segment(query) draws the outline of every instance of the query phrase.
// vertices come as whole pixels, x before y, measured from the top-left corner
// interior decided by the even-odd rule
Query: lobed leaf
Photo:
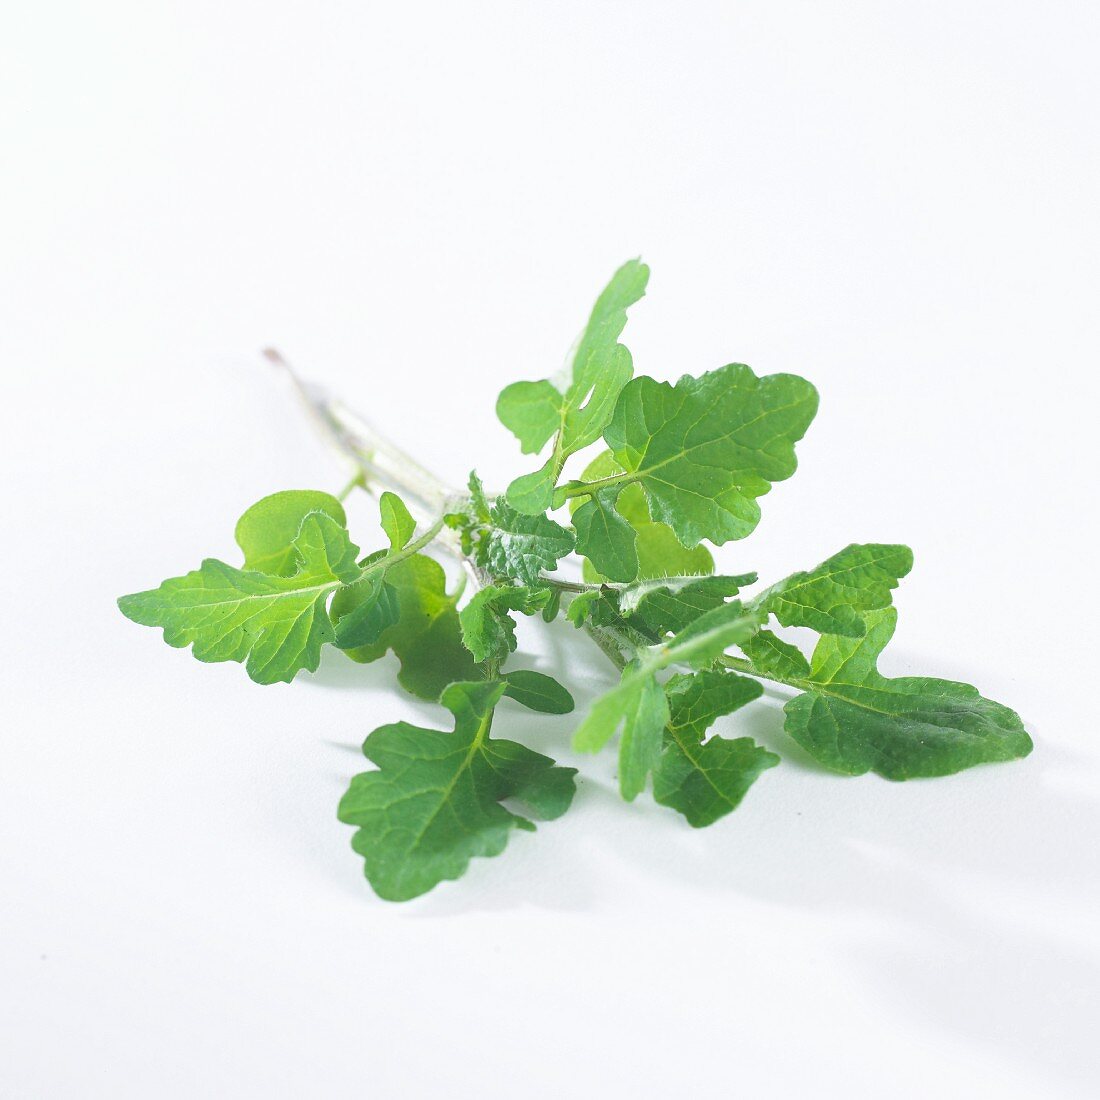
[[[663,749],[654,769],[654,800],[682,813],[693,827],[708,826],[736,808],[760,773],[780,763],[780,758],[746,737],[730,740],[714,735],[704,742],[705,733],[717,718],[728,714],[759,697],[763,690],[759,682],[727,672],[704,671],[689,675],[672,677],[664,686],[670,714],[664,737]]]
[[[669,710],[664,691],[656,679],[657,672],[676,664],[700,669],[714,662],[728,646],[740,644],[759,628],[759,614],[747,613],[738,602],[722,604],[703,615],[673,638],[646,651],[623,670],[619,684],[595,702],[575,732],[574,747],[581,752],[595,752],[605,746],[619,729],[623,728],[619,758],[620,788],[624,799],[631,800],[643,790],[648,774],[657,764],[662,748],[662,732],[669,719]]]
[[[824,634],[861,637],[865,630],[863,613],[890,606],[892,591],[913,566],[913,553],[907,546],[878,544],[851,544],[810,571],[793,574],[764,592],[754,601],[754,605],[773,614],[784,626],[805,626]]]
[[[549,381],[515,383],[505,388],[497,402],[497,416],[516,436],[524,453],[537,453],[554,437],[554,449],[542,468],[514,480],[507,490],[509,505],[527,514],[544,513],[550,506],[557,479],[568,456],[596,441],[612,416],[618,396],[634,371],[629,351],[617,341],[626,323],[626,310],[644,295],[649,273],[648,267],[637,259],[622,265],[598,298],[572,359],[566,388],[562,392]]]
[[[524,585],[540,584],[542,571],[553,571],[559,560],[573,551],[574,534],[545,515],[523,515],[501,499],[489,508],[490,525],[478,543],[478,562],[496,576],[512,578]]]
[[[685,376],[674,386],[641,376],[624,387],[604,437],[624,473],[615,477],[613,484],[639,484],[644,492],[654,519],[669,524],[684,547],[695,547],[703,538],[719,544],[751,534],[760,517],[756,499],[768,491],[772,483],[790,477],[796,466],[794,446],[804,435],[817,409],[817,392],[808,382],[796,376],[780,374],[759,378],[745,365],[734,363],[696,378]],[[591,488],[611,487],[598,482]]]
[[[336,639],[327,608],[329,597],[343,586],[359,579],[363,572],[356,562],[357,551],[342,524],[324,512],[309,512],[291,544],[298,564],[293,576],[274,576],[252,570],[240,570],[214,559],[206,559],[198,570],[163,582],[157,589],[122,597],[118,604],[125,616],[140,624],[163,628],[165,641],[176,648],[191,645],[194,657],[203,662],[244,661],[249,677],[259,683],[289,682],[301,669],[315,671],[319,663],[321,646]]]
[[[791,736],[827,768],[854,776],[871,771],[895,780],[951,774],[980,763],[1025,757],[1033,747],[1017,713],[980,695],[972,685],[928,677],[886,678],[877,671],[877,658],[895,632],[896,610],[884,609],[868,613],[863,638],[823,635],[815,649],[808,678],[800,684],[807,691],[786,704],[786,729]]]
[[[530,615],[542,610],[547,604],[551,595],[549,588],[534,589],[526,587],[503,585],[487,585],[476,593],[459,613],[462,640],[477,662],[502,660],[516,649],[515,623],[508,612],[515,611]]]
[[[503,682],[451,683],[439,700],[455,717],[454,731],[444,732],[400,722],[378,728],[364,741],[363,752],[380,770],[356,775],[339,805],[338,819],[357,828],[351,846],[363,858],[366,877],[379,897],[395,901],[408,900],[429,891],[440,882],[461,877],[472,858],[499,855],[514,829],[534,830],[532,821],[501,806],[505,799],[526,804],[529,814],[549,820],[566,812],[573,798],[575,769],[560,767],[553,761],[514,742],[490,738],[493,710],[507,687]]]

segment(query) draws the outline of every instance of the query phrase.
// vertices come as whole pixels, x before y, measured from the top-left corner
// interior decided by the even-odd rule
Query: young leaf
[[[445,572],[439,563],[423,554],[416,554],[389,567],[385,572],[381,600],[393,595],[398,609],[397,620],[382,629],[373,642],[347,649],[348,656],[362,664],[377,660],[391,649],[400,661],[399,683],[412,694],[427,700],[436,700],[447,685],[457,681],[472,681],[484,675],[462,642],[455,595],[447,594]],[[332,602],[331,613],[339,635],[344,619],[360,613],[362,590],[353,586],[337,593]]]
[[[589,506],[591,499],[575,498],[569,502],[578,536],[577,551],[586,557],[583,568],[585,580],[591,583],[617,579],[601,571],[597,561],[621,559],[629,554],[624,545],[629,536],[614,524],[621,518],[634,532],[634,551],[638,564],[633,576],[627,576],[629,557],[623,567],[624,580],[647,579],[673,575],[705,575],[714,571],[713,557],[705,546],[685,548],[668,525],[653,520],[642,488],[636,483],[597,492],[594,496],[600,499],[603,509],[615,513],[603,521],[610,529],[608,539],[617,540],[619,547],[600,546],[602,533]],[[589,482],[624,474],[623,468],[609,451],[604,451],[592,461],[582,474],[582,481]],[[588,524],[582,548],[581,527]],[[586,516],[578,520],[578,513],[587,510]]]
[[[247,674],[257,683],[289,682],[302,669],[313,671],[318,667],[321,647],[336,637],[326,607],[332,592],[359,579],[362,571],[356,562],[357,551],[340,522],[323,512],[310,512],[305,518],[292,544],[298,563],[296,572],[289,578],[236,569],[215,559],[206,559],[197,571],[163,582],[158,589],[122,597],[118,603],[124,615],[139,624],[163,628],[165,642],[176,647],[192,646],[193,657],[204,662],[245,661]]]
[[[537,589],[502,585],[488,585],[477,592],[459,614],[463,642],[477,662],[503,659],[516,648],[515,624],[509,613],[516,610],[528,616],[542,610],[548,602],[551,594],[548,588]]]
[[[337,647],[347,651],[376,645],[385,631],[396,623],[400,616],[400,604],[396,589],[387,582],[384,573],[378,572],[368,575],[356,583],[338,592],[330,609],[330,615],[336,632],[335,643]],[[342,610],[340,616],[336,615],[337,599]]]
[[[500,802],[512,798],[528,806],[532,815],[551,820],[567,810],[573,798],[575,769],[559,767],[552,760],[513,742],[489,738],[493,709],[507,686],[503,683],[451,683],[439,700],[456,718],[452,733],[400,723],[378,727],[366,740],[362,751],[380,770],[356,775],[339,805],[338,819],[357,828],[351,847],[364,858],[366,876],[379,897],[394,901],[407,900],[429,891],[441,881],[459,878],[466,870],[471,858],[501,854],[513,829],[534,830],[532,821],[504,809]]]
[[[693,827],[706,827],[737,807],[756,778],[766,769],[776,766],[781,760],[746,737],[730,740],[715,735],[704,742],[704,735],[714,721],[759,697],[763,690],[760,683],[728,672],[704,671],[692,675],[672,677],[664,687],[670,711],[662,752],[654,770],[654,800],[682,813]]]
[[[543,515],[534,516],[521,514],[501,499],[490,508],[490,526],[478,544],[478,562],[486,569],[497,576],[513,578],[523,585],[538,585],[542,570],[553,571],[559,559],[569,554],[574,548],[574,536],[570,531]]]
[[[390,542],[391,549],[395,551],[403,549],[415,533],[416,523],[402,500],[393,492],[387,491],[382,493],[379,502],[382,527]]]
[[[703,538],[719,544],[746,536],[756,527],[760,512],[755,499],[769,490],[771,483],[790,477],[796,467],[794,444],[802,438],[818,407],[815,388],[797,376],[780,374],[759,378],[746,366],[734,363],[696,378],[685,376],[674,386],[641,376],[624,387],[604,437],[625,473],[616,476],[614,484],[640,484],[654,518],[671,526],[684,547],[696,546]],[[570,491],[573,496],[585,486],[575,486]]]
[[[854,639],[825,634],[816,645],[809,678],[798,685],[807,691],[785,705],[787,733],[825,766],[841,773],[857,775],[872,771],[895,780],[947,775],[983,762],[1004,761],[1028,755],[1033,745],[1016,712],[981,696],[974,687],[963,683],[925,677],[886,678],[879,673],[875,662],[895,631],[896,611],[892,608],[867,613],[865,637]]]
[[[852,544],[808,572],[796,573],[768,589],[754,601],[754,606],[770,612],[785,626],[805,626],[824,634],[861,637],[865,630],[862,613],[890,606],[892,591],[913,566],[913,553],[906,545]]]
[[[504,680],[507,685],[504,694],[531,710],[551,714],[564,714],[572,712],[575,706],[574,699],[567,689],[552,677],[531,670],[516,670],[505,673]]]
[[[620,491],[614,488],[595,493],[574,512],[572,519],[576,534],[576,548],[592,565],[602,577],[612,581],[629,582],[637,578],[639,571],[639,559],[637,545],[638,533],[616,508],[616,500]]]
[[[542,469],[516,479],[507,490],[508,503],[526,514],[542,514],[550,506],[554,488],[566,457],[596,441],[611,417],[620,392],[633,373],[630,352],[617,342],[626,322],[626,309],[643,297],[650,272],[647,266],[636,260],[623,264],[597,300],[573,358],[567,388],[561,393],[549,382],[517,382],[505,388],[497,402],[497,416],[519,440],[524,453],[537,453],[554,436],[554,449]]]
[[[246,510],[236,525],[235,538],[244,555],[244,569],[274,576],[288,576],[297,571],[299,560],[293,544],[305,517],[311,512],[323,512],[342,526],[346,526],[345,511],[340,501],[326,492],[307,490],[289,490],[275,493],[261,499]]]

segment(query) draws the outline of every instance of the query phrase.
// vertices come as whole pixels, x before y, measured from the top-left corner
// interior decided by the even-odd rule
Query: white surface
[[[0,35],[4,162],[0,228],[4,608],[0,852],[0,1097],[29,1098],[392,1096],[718,1096],[1063,1097],[1096,1095],[1098,754],[1095,688],[1095,471],[1098,256],[1097,11],[1091,4],[287,4],[17,4]],[[491,409],[502,384],[556,369],[603,278],[640,251],[655,273],[627,331],[639,370],[670,378],[732,360],[807,374],[824,395],[796,477],[766,497],[760,532],[722,558],[774,578],[856,540],[907,540],[918,564],[898,594],[902,625],[885,667],[965,678],[1022,711],[1038,743],[1029,761],[907,786],[821,774],[784,740],[775,704],[734,722],[786,756],[724,823],[697,833],[645,797],[626,807],[613,792],[610,757],[587,761],[575,810],[420,901],[397,908],[370,895],[334,810],[366,732],[381,721],[437,714],[391,691],[392,662],[361,669],[327,659],[317,677],[262,690],[233,665],[204,667],[118,615],[112,598],[232,551],[232,522],[251,500],[283,486],[338,487],[345,473],[316,442],[255,352],[272,342],[456,479],[474,464],[495,484],[525,466]],[[597,653],[566,627],[552,633],[585,702],[610,681]],[[570,719],[532,719],[515,709],[502,725],[567,761]],[[363,542],[373,538],[365,499],[354,515]]]

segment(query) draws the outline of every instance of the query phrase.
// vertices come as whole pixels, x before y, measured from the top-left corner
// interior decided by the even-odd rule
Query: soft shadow
[[[723,736],[750,736],[782,757],[784,765],[762,775],[739,810],[708,830],[692,830],[679,816],[653,803],[648,794],[629,805],[621,802],[615,786],[613,753],[578,758],[568,744],[579,717],[615,677],[596,649],[588,661],[571,626],[552,624],[540,657],[519,653],[509,667],[538,669],[560,678],[575,694],[578,710],[569,716],[541,716],[507,702],[500,709],[496,731],[581,770],[574,809],[560,821],[539,824],[536,834],[516,833],[499,859],[474,859],[461,883],[447,883],[400,910],[414,920],[449,919],[475,913],[534,909],[581,914],[607,902],[606,859],[634,869],[659,891],[662,882],[679,882],[712,897],[751,898],[815,916],[874,996],[903,1019],[991,1050],[1008,1063],[1037,1067],[1071,1089],[1088,1090],[1083,1052],[1093,1050],[1099,976],[1093,908],[1100,893],[1094,838],[1100,836],[1100,797],[1085,788],[1089,764],[1042,742],[1028,761],[982,767],[949,778],[894,784],[874,776],[839,778],[822,769],[781,731],[783,694],[771,694],[716,725]],[[364,667],[332,653],[309,682],[325,689],[392,688],[394,665],[390,658]],[[361,892],[346,852],[325,863],[327,874]],[[446,717],[437,705],[405,700],[423,710],[423,724],[439,726]]]

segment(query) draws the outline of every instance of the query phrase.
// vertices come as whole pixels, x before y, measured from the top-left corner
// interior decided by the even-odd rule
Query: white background
[[[1097,1094],[1098,834],[1094,546],[1098,256],[1098,9],[1090,3],[207,3],[11,4],[0,31],[0,353],[4,521],[0,800],[0,1095],[4,1098],[674,1096],[1076,1097]],[[417,902],[395,907],[372,896],[334,809],[371,727],[400,717],[436,722],[441,712],[394,692],[392,658],[363,669],[333,657],[294,684],[257,688],[236,665],[203,666],[118,615],[113,598],[233,552],[232,523],[250,501],[281,487],[337,488],[345,477],[256,352],[272,343],[456,481],[474,464],[494,486],[530,465],[492,415],[502,385],[555,371],[611,270],[641,252],[654,270],[625,335],[639,371],[670,379],[735,360],[810,377],[823,394],[795,479],[774,488],[752,541],[724,548],[721,563],[776,578],[856,540],[908,541],[918,564],[897,595],[902,624],[883,668],[964,678],[1021,711],[1038,744],[1028,761],[910,785],[826,776],[784,739],[777,700],[723,724],[783,753],[736,814],[701,832],[644,797],[628,807],[615,794],[612,755],[586,760],[575,810]],[[567,673],[583,706],[612,681],[597,652],[567,626],[522,633],[528,661]],[[536,718],[510,706],[499,727],[571,764],[569,719]],[[360,543],[378,539],[366,497],[352,511]]]

